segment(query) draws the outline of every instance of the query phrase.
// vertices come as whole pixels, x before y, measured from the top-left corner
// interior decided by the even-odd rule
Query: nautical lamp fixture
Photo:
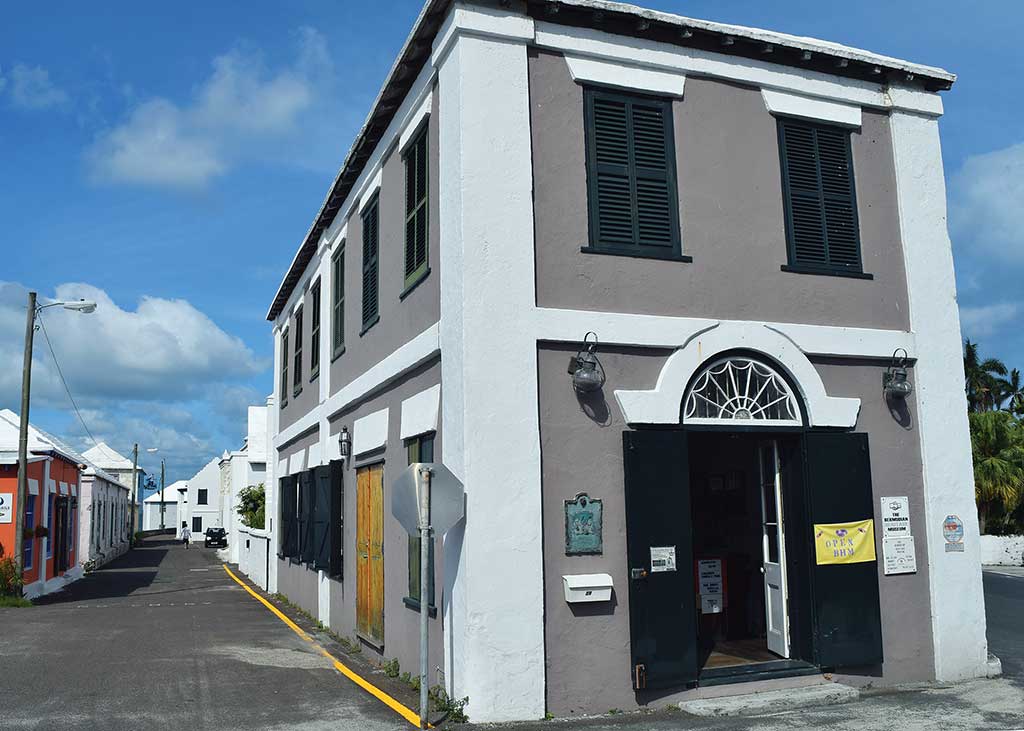
[[[886,397],[903,400],[913,393],[913,384],[907,380],[907,373],[906,366],[908,358],[907,350],[899,348],[893,353],[891,365],[883,375],[883,387]]]
[[[600,389],[604,384],[606,380],[605,372],[595,352],[598,344],[598,339],[596,333],[588,332],[580,349],[575,356],[571,356],[568,371],[572,378],[573,389],[578,393],[589,393]]]
[[[343,426],[339,435],[339,445],[340,455],[343,460],[347,460],[351,455],[351,436],[346,426]]]

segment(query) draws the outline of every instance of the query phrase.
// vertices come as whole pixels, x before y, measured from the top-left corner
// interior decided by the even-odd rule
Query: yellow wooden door
[[[383,465],[378,464],[357,469],[357,632],[367,639],[382,644],[384,637],[384,573],[383,550]]]

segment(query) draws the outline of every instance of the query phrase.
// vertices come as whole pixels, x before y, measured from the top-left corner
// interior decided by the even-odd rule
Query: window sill
[[[414,610],[419,614],[421,606],[419,601],[410,597],[404,597],[402,600],[406,607]],[[437,614],[437,610],[435,606],[431,605],[428,608],[428,616],[431,618],[436,618]]]
[[[287,399],[284,399],[280,405],[280,409],[283,410],[287,407],[288,403]]]
[[[293,390],[292,396],[293,398],[297,398],[302,392],[302,387],[300,386]]]
[[[869,280],[873,280],[874,276],[870,273],[828,268],[820,268],[796,265],[781,265],[781,271],[792,273],[851,278]]]
[[[682,255],[672,251],[659,251],[655,249],[639,249],[634,250],[626,249],[619,249],[584,246],[580,248],[582,253],[637,258],[653,259],[689,263],[693,261],[692,256]]]
[[[426,268],[410,277],[405,287],[399,296],[400,301],[405,299],[414,290],[428,277],[431,271],[429,267]]]
[[[332,363],[339,358],[346,352],[346,348],[343,346],[336,350],[332,354]]]
[[[367,332],[376,324],[380,321],[380,316],[381,315],[377,314],[367,322],[363,325],[362,329],[359,334],[361,338],[366,332]]]
[[[318,379],[320,372],[318,367],[312,371],[309,379],[309,383],[313,383]]]

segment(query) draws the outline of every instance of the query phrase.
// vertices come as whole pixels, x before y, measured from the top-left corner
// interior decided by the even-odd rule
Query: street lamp
[[[164,500],[165,478],[165,459],[161,457],[160,490],[159,495],[160,517],[160,527],[161,531],[165,529],[165,505]],[[149,448],[145,451],[149,453],[155,453],[159,451],[159,448]]]
[[[19,433],[18,478],[18,499],[15,515],[14,553],[19,571],[24,570],[24,518],[25,508],[28,496],[27,457],[32,356],[33,344],[37,318],[44,309],[58,307],[86,314],[94,312],[97,306],[95,302],[83,300],[61,301],[37,305],[37,292],[29,291],[28,298],[24,352]]]

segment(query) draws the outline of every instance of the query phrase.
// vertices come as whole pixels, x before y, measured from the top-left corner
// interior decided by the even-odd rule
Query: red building
[[[15,555],[19,543],[24,562],[24,594],[29,598],[57,590],[81,576],[82,570],[76,548],[80,527],[79,503],[80,479],[84,466],[80,456],[58,440],[31,426],[29,438],[28,494],[24,505],[19,505],[17,484],[18,472],[17,446],[18,442],[18,416],[8,409],[0,412],[0,542],[7,556]],[[24,529],[19,541],[15,535],[16,510],[23,510]]]

